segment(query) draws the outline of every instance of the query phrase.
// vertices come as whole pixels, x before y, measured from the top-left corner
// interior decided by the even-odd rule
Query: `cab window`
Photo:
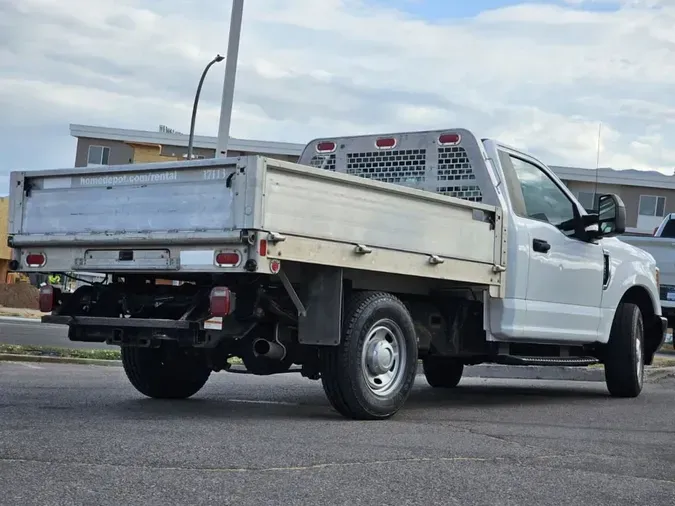
[[[574,216],[573,204],[567,196],[551,178],[537,166],[514,156],[508,154],[515,177],[518,181],[522,194],[525,215],[529,218],[547,222],[555,226],[559,226],[563,223],[572,220]]]

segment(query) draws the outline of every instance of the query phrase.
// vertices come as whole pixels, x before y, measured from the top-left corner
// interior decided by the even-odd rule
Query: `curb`
[[[101,366],[121,366],[121,361],[117,360],[91,359],[87,358],[65,357],[57,357],[42,355],[16,354],[10,354],[0,353],[0,362],[36,362],[62,364],[98,365]]]
[[[19,316],[4,316],[0,315],[0,323],[4,321],[12,322],[29,323],[33,323],[40,324],[42,323],[41,318],[17,317]]]

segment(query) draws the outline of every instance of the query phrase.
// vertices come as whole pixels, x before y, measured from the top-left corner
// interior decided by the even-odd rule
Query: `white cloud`
[[[566,0],[566,5],[524,3],[455,21],[427,22],[390,8],[368,4],[365,0],[246,0],[232,132],[237,137],[304,142],[317,136],[463,126],[531,151],[551,164],[595,165],[598,122],[603,122],[602,164],[623,168],[660,169],[671,175],[675,160],[672,138],[675,133],[675,0]],[[0,9],[0,174],[15,168],[73,164],[72,144],[48,152],[18,149],[6,134],[21,130],[28,140],[43,145],[67,142],[67,123],[76,122],[118,127],[155,129],[161,123],[186,132],[195,88],[204,65],[217,53],[225,54],[230,2],[173,0],[154,2],[145,0],[3,0]],[[216,133],[224,63],[213,68],[203,91],[197,124],[197,134]],[[601,3],[610,8],[582,10]],[[40,132],[41,139],[29,139],[31,131]]]

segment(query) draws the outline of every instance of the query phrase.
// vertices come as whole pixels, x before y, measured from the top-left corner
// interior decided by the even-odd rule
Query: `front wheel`
[[[610,337],[606,346],[605,361],[604,365],[605,371],[606,384],[611,395],[615,397],[637,397],[643,388],[644,370],[644,328],[642,315],[638,306],[631,303],[621,303],[617,308],[610,332]]]
[[[356,419],[383,419],[391,417],[402,407],[413,386],[417,370],[417,341],[412,318],[403,303],[392,295],[382,292],[362,292],[352,296],[346,307],[343,319],[342,339],[340,345],[322,350],[321,378],[324,390],[332,406],[345,417]]]
[[[158,348],[140,348],[123,346],[121,350],[122,363],[126,374],[133,386],[141,393],[151,398],[166,399],[184,399],[192,396],[202,388],[210,376],[211,371],[201,355],[197,354],[195,350],[163,345]]]

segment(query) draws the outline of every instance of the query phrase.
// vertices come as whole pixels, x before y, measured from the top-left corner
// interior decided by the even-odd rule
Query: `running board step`
[[[556,366],[583,367],[598,364],[599,360],[594,357],[527,357],[511,355],[498,355],[493,359],[496,364],[523,366]]]

